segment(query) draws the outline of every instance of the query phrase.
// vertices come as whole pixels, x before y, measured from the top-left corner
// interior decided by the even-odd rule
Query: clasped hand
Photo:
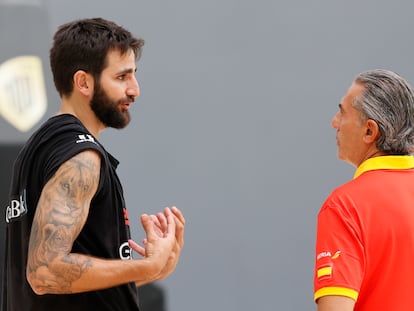
[[[166,277],[173,272],[178,262],[184,243],[184,234],[185,220],[180,210],[175,207],[170,208],[166,207],[163,212],[160,212],[156,215],[149,215],[145,214],[141,215],[141,222],[147,237],[143,241],[143,246],[141,246],[132,240],[129,240],[130,247],[146,259],[152,261],[156,268],[156,272],[151,281],[160,280]]]

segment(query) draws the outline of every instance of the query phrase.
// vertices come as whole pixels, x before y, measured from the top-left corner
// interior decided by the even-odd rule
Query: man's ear
[[[365,134],[364,137],[364,141],[368,143],[372,143],[376,141],[378,138],[380,134],[379,126],[378,126],[377,122],[371,119],[368,119],[365,124],[366,128]]]
[[[76,90],[83,95],[88,97],[93,95],[93,91],[94,81],[92,76],[86,72],[82,70],[78,70],[73,76],[73,83],[74,89],[78,89]]]

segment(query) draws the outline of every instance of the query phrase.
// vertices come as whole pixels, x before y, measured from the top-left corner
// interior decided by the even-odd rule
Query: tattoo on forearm
[[[87,218],[90,202],[97,189],[100,169],[99,162],[93,160],[81,153],[63,164],[47,184],[43,190],[32,226],[29,254],[28,273],[38,284],[39,288],[44,287],[49,292],[71,292],[72,283],[80,278],[92,264],[88,257],[75,254],[70,254],[72,243],[80,232]]]

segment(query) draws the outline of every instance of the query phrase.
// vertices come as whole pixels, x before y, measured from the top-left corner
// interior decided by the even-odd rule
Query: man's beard
[[[90,102],[91,108],[95,114],[102,123],[108,127],[119,129],[126,127],[129,123],[131,118],[128,110],[121,110],[120,105],[124,103],[130,103],[134,101],[133,97],[125,97],[120,99],[116,101],[111,100],[105,91],[98,82],[95,84],[96,88],[93,97]]]

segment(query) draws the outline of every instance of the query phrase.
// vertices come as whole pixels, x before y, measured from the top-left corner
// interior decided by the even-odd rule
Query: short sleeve
[[[316,243],[316,251],[314,281],[314,297],[315,301],[321,297],[331,295],[336,295],[345,296],[357,300],[363,277],[365,262],[363,245],[361,235],[361,230],[358,215],[351,202],[344,203],[345,200],[337,200],[331,197],[325,202],[320,211],[318,217]]]

